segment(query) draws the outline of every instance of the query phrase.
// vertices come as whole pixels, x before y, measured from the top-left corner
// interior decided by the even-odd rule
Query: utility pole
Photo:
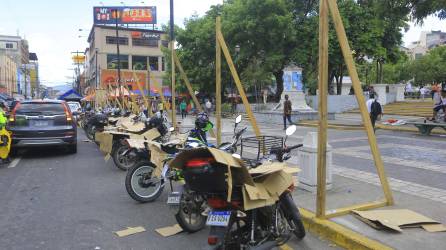
[[[76,60],[74,60],[77,67],[77,74],[78,78],[76,79],[75,77],[75,84],[74,89],[78,92],[80,92],[80,85],[81,79],[80,70],[79,53],[83,53],[84,52],[76,51],[75,52],[71,52],[72,54],[76,54]]]
[[[171,65],[172,73],[171,78],[172,84],[171,82],[172,90],[171,88],[172,100],[172,106],[171,104],[172,110],[172,123],[174,128],[178,127],[177,126],[176,121],[176,115],[175,94],[175,63],[174,59],[175,47],[174,26],[174,4],[173,0],[170,0],[170,28],[171,48]]]
[[[98,89],[99,88],[98,83],[98,75],[99,77],[98,70],[98,50],[100,49],[96,48],[95,51],[95,89]]]
[[[114,9],[115,15],[115,21],[116,39],[117,51],[118,63],[117,68],[118,78],[118,82],[119,92],[123,99],[123,97],[121,91],[121,73],[120,56],[119,38],[118,27],[118,21],[119,13],[118,9]]]

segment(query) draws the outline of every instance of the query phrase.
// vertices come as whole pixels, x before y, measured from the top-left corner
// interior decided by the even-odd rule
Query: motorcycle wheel
[[[132,167],[137,163],[137,157],[132,157],[127,154],[128,155],[123,155],[124,152],[129,149],[128,146],[121,143],[118,143],[116,148],[112,151],[112,157],[116,167],[123,171],[126,171]]]
[[[86,135],[89,140],[94,141],[95,141],[95,139],[96,127],[93,125],[89,126],[87,126],[86,131]]]
[[[154,164],[150,162],[143,161],[138,163],[129,169],[126,176],[125,182],[125,186],[127,191],[131,198],[137,201],[142,203],[151,202],[157,199],[161,194],[164,188],[164,180],[159,177],[154,177],[152,176],[156,168]]]
[[[189,233],[193,233],[199,231],[205,227],[206,220],[206,216],[202,215],[202,206],[204,202],[203,199],[192,192],[185,187],[180,199],[179,210],[175,216],[176,220],[183,230]]]
[[[300,240],[304,238],[306,234],[305,228],[302,221],[300,213],[298,208],[294,202],[292,197],[291,194],[286,194],[285,198],[282,202],[283,205],[282,208],[287,218],[289,224],[293,230],[294,235]]]

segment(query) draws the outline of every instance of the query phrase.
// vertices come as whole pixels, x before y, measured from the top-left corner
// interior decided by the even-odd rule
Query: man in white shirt
[[[208,114],[210,115],[212,110],[212,104],[210,100],[208,99],[205,104],[206,109]]]

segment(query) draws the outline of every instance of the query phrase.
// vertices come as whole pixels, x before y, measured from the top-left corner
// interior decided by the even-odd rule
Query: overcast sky
[[[70,52],[78,50],[83,51],[87,45],[86,38],[93,22],[92,7],[101,5],[101,1],[90,0],[1,0],[0,35],[16,35],[17,33],[28,40],[31,52],[36,52],[39,59],[41,83],[49,86],[62,84],[72,80],[68,78],[73,75],[71,56]],[[202,15],[213,5],[224,2],[221,0],[175,0],[175,20],[176,24],[182,24],[183,20],[195,13]],[[157,7],[157,13],[158,23],[167,23],[169,18],[169,0],[127,0],[123,1],[103,0],[102,3],[107,6],[122,6],[121,2],[128,6],[135,5],[148,5]],[[440,21],[434,17],[428,17],[423,26],[417,26],[411,25],[411,29],[405,34],[404,39],[405,44],[418,40],[420,32],[424,30],[439,30],[446,31],[446,21]],[[79,29],[86,30],[79,33]]]

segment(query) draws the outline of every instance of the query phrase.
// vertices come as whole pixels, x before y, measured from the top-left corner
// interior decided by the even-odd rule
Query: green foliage
[[[426,55],[419,59],[411,61],[408,67],[409,72],[410,76],[414,78],[415,85],[422,85],[429,84],[433,82],[440,82],[445,81],[446,77],[446,46],[442,46],[433,49],[429,51]]]

